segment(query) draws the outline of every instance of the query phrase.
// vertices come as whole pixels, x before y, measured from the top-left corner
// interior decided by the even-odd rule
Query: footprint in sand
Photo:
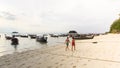
[[[69,58],[69,56],[65,57],[68,58]]]
[[[50,58],[53,59],[54,59],[54,57]]]
[[[61,59],[61,61],[64,61],[66,59]]]
[[[55,64],[59,64],[57,61]]]
[[[73,66],[73,68],[76,68],[76,66]]]
[[[60,64],[61,67],[63,64]]]
[[[32,58],[34,55],[31,55]]]
[[[26,64],[24,63],[19,66],[24,66]]]
[[[58,66],[55,68],[60,68]]]
[[[29,68],[31,68],[31,66],[26,67]]]
[[[79,62],[79,60],[76,61]]]
[[[89,63],[91,60],[88,60]]]
[[[86,66],[88,64],[83,64],[83,66]]]
[[[37,63],[40,64],[42,63]]]
[[[73,65],[73,63],[70,64]]]
[[[8,60],[4,61],[7,62],[11,62]]]
[[[52,66],[48,66],[47,68],[52,68]]]
[[[6,64],[9,65],[11,65],[11,63]]]
[[[26,55],[31,55],[29,53]]]
[[[48,58],[50,55],[47,55]]]

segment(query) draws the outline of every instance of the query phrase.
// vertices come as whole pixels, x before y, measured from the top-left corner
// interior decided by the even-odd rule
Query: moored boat
[[[6,40],[11,40],[12,38],[13,37],[7,36],[5,36]]]
[[[72,31],[69,31],[68,35],[71,37],[73,37],[78,36],[78,35],[77,31],[73,30],[70,30]]]
[[[31,39],[35,39],[36,37],[36,35],[34,34],[29,34],[29,35]]]
[[[21,34],[20,37],[24,38],[28,38],[28,35],[26,34]]]
[[[6,41],[7,40],[11,40],[12,39],[12,35],[8,34],[5,34]]]
[[[94,35],[88,34],[89,35],[85,34],[80,35],[76,36],[73,38],[78,39],[93,39],[94,37]]]
[[[41,42],[47,42],[47,37],[43,35],[44,36],[38,36],[36,37],[36,41]]]
[[[57,34],[50,34],[51,37],[57,37],[58,39],[59,35]]]

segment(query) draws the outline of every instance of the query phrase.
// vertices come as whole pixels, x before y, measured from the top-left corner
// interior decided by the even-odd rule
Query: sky
[[[0,0],[0,32],[9,32],[16,31],[26,33],[66,33],[70,31],[70,30],[74,30],[78,32],[79,33],[99,33],[108,32],[112,23],[117,19],[119,18],[120,10],[120,0]]]

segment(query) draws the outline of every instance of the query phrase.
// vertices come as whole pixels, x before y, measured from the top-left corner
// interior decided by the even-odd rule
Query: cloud
[[[0,11],[0,17],[8,20],[16,20],[17,18],[17,16],[16,15],[9,12],[2,11],[1,13]]]
[[[118,0],[43,0],[18,0],[20,1],[12,0],[2,0],[4,1],[0,1],[0,15],[1,20],[0,20],[2,25],[0,25],[0,27],[13,27],[22,31],[27,32],[65,32],[69,30],[76,30],[79,32],[103,32],[108,31],[111,24],[116,18],[118,18],[117,14],[119,14],[120,10],[120,1]],[[3,8],[1,8],[2,5]]]

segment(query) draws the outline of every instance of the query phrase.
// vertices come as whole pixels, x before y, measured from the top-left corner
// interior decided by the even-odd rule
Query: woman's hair
[[[74,39],[74,37],[71,38]]]

